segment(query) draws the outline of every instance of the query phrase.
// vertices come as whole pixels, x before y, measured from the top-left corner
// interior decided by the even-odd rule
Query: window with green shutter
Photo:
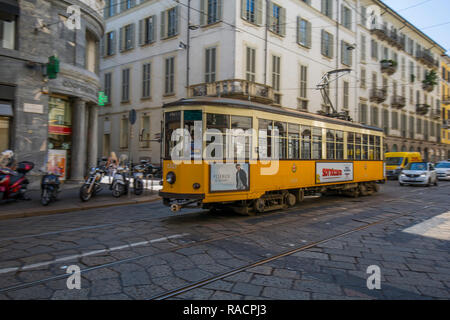
[[[327,32],[324,30],[322,30],[321,35],[321,54],[327,57],[332,58],[333,56],[334,38],[332,34]]]
[[[300,17],[297,17],[297,43],[301,45],[306,47],[311,48],[311,23],[308,21]]]
[[[161,13],[161,39],[164,39],[178,35],[179,31],[179,7],[177,6],[162,12]]]
[[[285,8],[282,7],[272,2],[271,2],[269,6],[269,16],[270,20],[269,29],[273,32],[279,35],[284,36],[286,32],[286,12]]]
[[[241,18],[249,22],[254,24],[261,25],[263,21],[262,22],[263,10],[263,0],[241,0]]]
[[[213,24],[221,20],[222,16],[223,0],[201,0],[200,23],[202,25],[206,25]]]

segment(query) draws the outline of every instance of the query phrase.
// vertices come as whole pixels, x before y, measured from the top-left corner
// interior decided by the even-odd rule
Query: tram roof
[[[321,115],[283,107],[272,106],[254,102],[242,100],[226,98],[204,97],[197,97],[199,98],[180,99],[180,100],[164,104],[162,108],[187,105],[217,105],[238,108],[249,108],[257,111],[261,111],[284,115],[300,118],[319,121],[358,128],[367,129],[377,131],[384,131],[380,128],[371,126],[334,118],[327,117]]]

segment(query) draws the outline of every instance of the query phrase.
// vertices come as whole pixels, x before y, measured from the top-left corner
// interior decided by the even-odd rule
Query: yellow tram
[[[303,200],[305,195],[330,191],[351,196],[368,195],[378,191],[377,183],[385,180],[383,157],[383,131],[378,128],[291,109],[266,105],[243,100],[203,97],[182,100],[164,105],[163,156],[163,187],[160,193],[165,205],[170,206],[172,211],[177,211],[184,207],[200,207],[214,210],[229,206],[239,213],[248,214],[292,206]]]

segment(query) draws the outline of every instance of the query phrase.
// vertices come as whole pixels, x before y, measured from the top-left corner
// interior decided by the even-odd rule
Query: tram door
[[[202,111],[200,110],[184,110],[184,129],[188,131],[191,139],[190,158],[196,160],[202,160],[202,137],[203,135],[202,130],[203,126]]]

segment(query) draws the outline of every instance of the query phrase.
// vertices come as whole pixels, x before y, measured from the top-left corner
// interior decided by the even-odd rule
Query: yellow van
[[[392,152],[388,153],[385,153],[386,176],[388,179],[392,178],[397,179],[400,173],[409,163],[414,162],[422,162],[422,158],[420,152]]]

